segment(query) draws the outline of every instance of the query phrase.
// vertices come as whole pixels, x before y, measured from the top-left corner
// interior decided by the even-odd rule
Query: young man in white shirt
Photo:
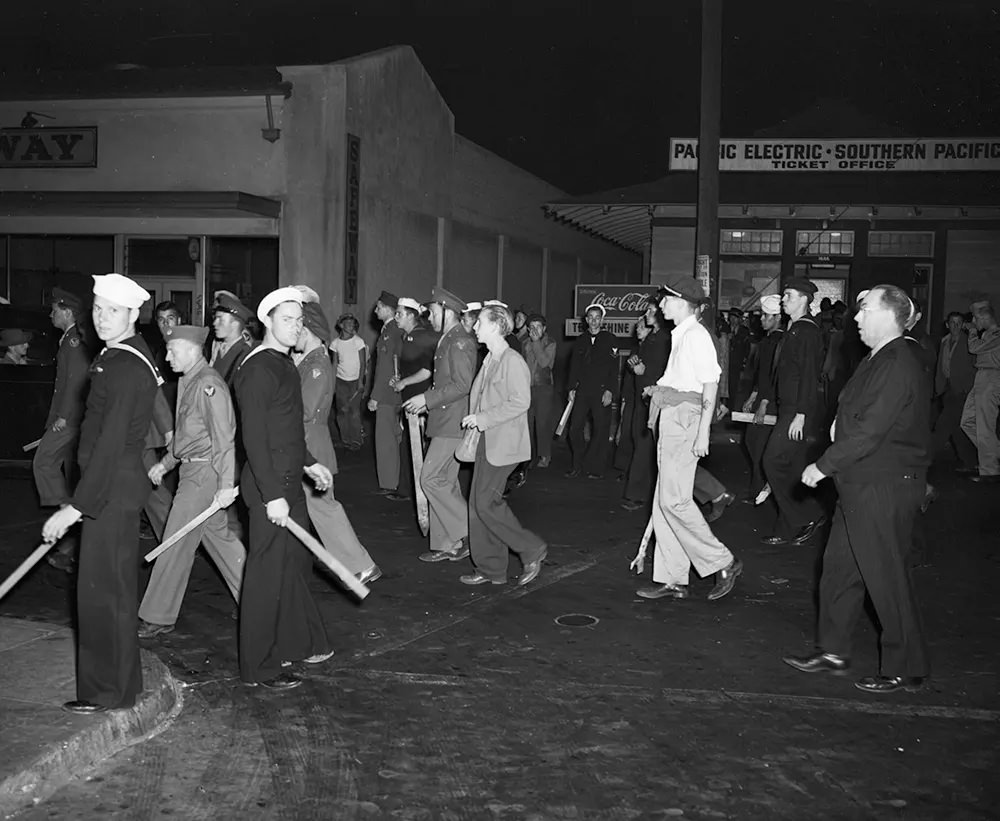
[[[357,335],[358,323],[354,315],[346,314],[339,319],[337,325],[340,330],[340,338],[330,343],[336,374],[335,398],[337,423],[343,443],[349,450],[357,450],[362,446],[363,434],[361,419],[361,402],[367,374],[367,346],[363,339]]]
[[[652,599],[666,597],[681,599],[688,597],[688,577],[692,564],[700,576],[716,575],[716,584],[707,597],[712,601],[730,593],[743,565],[713,534],[693,498],[694,477],[699,459],[708,454],[710,430],[721,372],[711,334],[697,320],[696,306],[705,295],[697,281],[689,275],[675,273],[665,284],[665,295],[660,303],[662,314],[676,325],[671,332],[671,351],[665,372],[655,385],[643,391],[650,396],[649,426],[658,432],[658,476],[652,508],[652,520],[656,541],[653,565],[654,586],[637,590],[637,596]]]

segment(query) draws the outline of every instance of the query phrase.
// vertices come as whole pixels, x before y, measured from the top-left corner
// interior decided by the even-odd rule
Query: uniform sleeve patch
[[[81,344],[79,338],[75,337],[72,337],[68,340],[68,344],[72,347],[77,347]]]
[[[209,385],[204,388],[205,394],[210,397],[214,396],[216,389],[214,385]]]
[[[322,375],[322,371],[318,368],[314,368],[312,371],[312,378],[314,379],[318,379]]]

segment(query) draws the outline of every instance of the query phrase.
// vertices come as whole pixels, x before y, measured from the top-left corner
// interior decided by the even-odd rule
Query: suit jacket
[[[463,437],[460,420],[469,412],[469,394],[475,374],[477,354],[477,342],[459,323],[442,336],[437,347],[434,359],[432,387],[424,393],[428,411],[427,436],[459,439]]]
[[[72,325],[62,336],[56,357],[56,378],[46,428],[50,428],[57,418],[64,418],[70,428],[78,427],[82,419],[85,406],[87,386],[89,381],[90,354],[82,339],[76,326]]]
[[[470,400],[470,405],[485,439],[485,450],[487,461],[494,466],[507,466],[529,460],[531,456],[530,436],[527,421],[527,412],[530,405],[531,391],[530,371],[523,357],[510,347],[496,357],[489,353],[473,384]]]

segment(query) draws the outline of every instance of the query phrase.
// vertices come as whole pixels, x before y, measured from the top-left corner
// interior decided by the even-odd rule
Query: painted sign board
[[[80,127],[8,128],[0,129],[0,168],[92,168],[97,166],[97,127]]]
[[[606,309],[604,328],[616,336],[628,338],[633,334],[636,321],[643,316],[649,304],[654,301],[659,286],[653,284],[577,284],[575,291],[575,318],[567,319],[565,323],[565,332],[567,336],[579,336],[583,331],[582,318],[587,307],[592,304],[600,304]]]

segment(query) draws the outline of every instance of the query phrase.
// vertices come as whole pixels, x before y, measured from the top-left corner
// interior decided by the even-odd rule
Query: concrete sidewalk
[[[111,755],[155,732],[179,711],[182,705],[181,686],[153,654],[142,651],[144,689],[134,708],[81,717],[62,711],[61,704],[75,698],[74,641],[72,630],[52,624],[0,617],[0,818],[7,818],[42,800],[70,780]]]

